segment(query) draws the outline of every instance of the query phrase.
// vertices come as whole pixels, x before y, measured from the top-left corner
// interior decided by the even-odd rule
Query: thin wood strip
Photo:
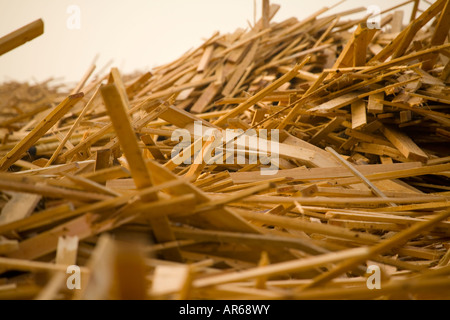
[[[35,143],[58,121],[79,101],[84,97],[84,93],[77,93],[79,94],[72,95],[68,97],[59,105],[55,108],[23,139],[6,155],[0,160],[0,171],[5,171],[12,165]]]
[[[34,38],[38,37],[44,33],[44,24],[41,18],[37,20],[32,22],[26,25],[21,28],[14,31],[0,38],[0,56],[24,44],[29,41],[33,40]]]

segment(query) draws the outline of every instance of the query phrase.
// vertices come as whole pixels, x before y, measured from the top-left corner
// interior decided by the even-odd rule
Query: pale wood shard
[[[367,107],[367,111],[374,114],[383,113],[384,106],[382,102],[380,102],[384,100],[384,92],[379,92],[381,93],[374,94],[369,96],[368,104]]]
[[[0,267],[7,268],[12,270],[31,271],[67,271],[67,265],[57,265],[53,263],[34,261],[30,261],[19,259],[8,258],[0,257]],[[80,271],[84,274],[90,271],[86,268],[82,267]]]
[[[357,177],[361,179],[361,181],[369,187],[376,196],[383,198],[387,198],[387,196],[370,181],[363,175],[357,170],[347,161],[333,149],[329,147],[325,149],[329,152],[337,159],[346,167]]]
[[[94,235],[100,230],[96,231],[92,228],[92,224],[98,216],[95,216],[91,214],[87,214],[70,221],[48,231],[21,242],[19,245],[19,249],[7,255],[8,257],[18,259],[33,260],[43,256],[46,254],[56,251],[58,244],[58,239],[63,236],[67,237],[72,236],[76,236],[81,240]]]
[[[148,171],[143,158],[135,135],[131,127],[131,121],[126,111],[126,103],[124,99],[116,85],[111,84],[101,88],[101,93],[107,107],[111,121],[118,136],[122,147],[127,158],[131,174],[138,188],[144,188],[152,185],[151,177]],[[152,197],[149,197],[149,200],[155,200],[156,196]]]
[[[185,176],[185,177],[190,179],[192,181],[196,181],[207,164],[207,161],[213,157],[212,153],[213,151],[214,141],[219,138],[215,136],[217,135],[212,134],[207,140],[204,144],[202,149],[201,149],[196,158],[194,158],[194,163],[190,167]]]
[[[280,86],[294,78],[298,70],[300,70],[310,59],[304,59],[304,61],[282,77],[250,98],[245,102],[233,109],[233,111],[224,116],[221,117],[213,124],[218,125],[224,124],[226,120],[244,111],[257,102],[280,87]]]
[[[206,69],[212,57],[214,50],[214,45],[209,45],[211,46],[206,47],[203,54],[201,59],[197,68],[197,72],[204,72]]]
[[[370,248],[365,256],[359,257],[352,259],[346,261],[337,266],[332,270],[319,276],[310,284],[306,287],[313,287],[319,284],[324,283],[328,281],[334,277],[339,275],[350,266],[354,266],[359,263],[376,255],[381,253],[394,247],[402,244],[409,239],[414,235],[421,231],[425,230],[447,218],[450,216],[450,210],[447,210],[434,218],[426,221],[417,223],[412,227],[402,232],[398,233],[393,237],[389,239],[379,243],[379,244]]]
[[[317,144],[330,133],[337,129],[342,123],[345,119],[344,117],[338,117],[340,116],[336,117],[331,121],[324,127],[313,136],[309,141],[309,143],[313,144]]]
[[[321,113],[330,112],[336,110],[351,104],[359,100],[358,97],[359,93],[349,93],[329,101],[319,106],[309,109],[310,112],[323,112]]]
[[[193,113],[202,113],[211,102],[212,102],[214,98],[217,94],[221,87],[221,85],[215,82],[213,82],[204,90],[201,96],[190,110]]]
[[[400,10],[396,10],[393,15],[392,22],[391,20],[390,26],[391,24],[391,28],[390,32],[396,34],[396,33],[400,33],[403,29],[404,12]]]
[[[407,158],[416,161],[426,162],[429,158],[426,153],[423,152],[408,136],[401,132],[391,127],[386,126],[382,130],[387,139]]]
[[[444,43],[446,38],[448,35],[450,28],[450,6],[449,2],[446,2],[440,16],[432,38],[430,42],[431,45],[434,46],[440,45]],[[437,58],[435,53],[429,60],[424,63],[424,70],[428,70],[433,68]]]
[[[0,38],[0,56],[24,44],[29,41],[33,40],[34,38],[38,37],[44,33],[44,23],[41,18],[35,21]]]
[[[262,9],[262,13],[263,29],[266,29],[270,27],[270,0],[263,0]]]
[[[257,52],[260,42],[259,38],[253,42],[253,43],[249,45],[250,49],[241,63],[237,65],[226,85],[222,91],[222,96],[230,96],[236,91],[241,80],[247,74],[247,70],[251,68],[252,61],[253,61]]]
[[[147,277],[145,258],[141,244],[137,244],[133,246],[129,244],[119,242],[116,249],[114,263],[114,276],[116,280],[115,287],[115,292],[112,299],[123,300],[146,300],[150,297],[147,292],[149,284]]]
[[[184,265],[174,266],[166,266],[162,265],[155,268],[155,272],[153,277],[153,281],[151,290],[151,294],[156,297],[161,296],[175,292],[180,292],[182,289],[185,283],[189,278],[190,270],[189,266]]]
[[[22,157],[23,153],[24,153],[30,148],[62,117],[79,101],[84,97],[84,93],[77,93],[79,94],[72,95],[68,97],[49,113],[38,125],[7,154],[0,160],[0,171],[5,171],[18,160]]]
[[[17,193],[13,192],[11,198],[1,211],[0,216],[0,225],[2,225],[21,220],[29,216],[35,209],[35,208],[42,197],[41,195],[21,193]]]
[[[18,240],[10,240],[4,237],[0,237],[0,254],[3,255],[7,254],[14,251],[18,250],[19,244]]]
[[[116,250],[116,243],[107,235],[102,235],[98,241],[98,243],[89,260],[86,264],[87,266],[93,272],[86,274],[84,274],[80,281],[85,284],[81,289],[75,293],[75,300],[85,299],[86,300],[111,299],[111,295],[110,291],[113,285],[112,280],[114,276],[114,261]]]
[[[140,149],[138,145],[136,137],[131,126],[131,121],[126,111],[127,100],[120,93],[120,91],[114,83],[101,88],[101,93],[108,111],[115,130],[118,136],[121,145],[127,158],[130,168],[131,174],[138,189],[150,187],[153,185],[150,173],[146,165]],[[171,230],[167,217],[161,216],[150,220],[155,237],[162,242],[175,240]],[[182,258],[175,249],[166,253],[169,258],[178,260]],[[149,201],[153,201],[157,199],[157,194],[147,194],[144,200]]]
[[[354,32],[339,56],[334,65],[332,69],[337,69],[341,68],[363,66],[366,62],[366,53],[368,44],[371,40],[375,34],[376,29],[370,29],[359,24],[357,28]],[[331,78],[333,75],[331,74],[327,77]]]
[[[55,263],[58,265],[63,265],[72,266],[76,265],[78,246],[78,237],[69,237],[65,238],[61,237],[58,239],[58,243]],[[67,276],[65,272],[56,272],[53,276],[36,298],[36,300],[50,300],[54,299],[58,292],[61,288],[66,282]]]
[[[367,123],[367,115],[366,104],[364,100],[360,100],[355,102],[351,104],[352,120],[352,129],[357,129],[362,127],[366,125]]]
[[[299,168],[280,170],[277,173],[269,178],[278,178],[282,177],[286,178],[290,178],[294,180],[305,181],[321,180],[326,181],[331,179],[349,177],[349,171],[337,165],[333,167],[325,168]],[[365,175],[370,174],[377,174],[386,173],[384,174],[399,172],[403,170],[412,170],[421,169],[422,167],[420,163],[398,163],[391,165],[356,165],[356,169]],[[266,180],[267,178],[260,175],[256,172],[237,172],[229,174],[235,183],[246,183],[256,181]],[[436,168],[436,170],[441,170],[441,168]],[[426,168],[426,170],[431,170],[431,168]]]
[[[271,265],[248,270],[244,272],[238,272],[230,274],[219,275],[204,279],[200,279],[193,282],[193,286],[197,288],[204,287],[249,279],[264,275],[269,276],[281,274],[288,272],[306,270],[325,265],[333,262],[345,260],[357,256],[365,255],[368,250],[365,248],[357,248],[344,252],[327,254],[317,257],[312,257],[308,259],[302,259],[295,261],[291,261],[274,265]]]
[[[31,84],[12,81],[0,84],[0,184],[0,278],[0,299],[133,299],[138,300],[279,299],[441,299],[448,296],[450,216],[450,129],[449,1],[407,1],[381,12],[381,30],[371,29],[365,6],[340,12],[335,10],[342,2],[321,9],[299,22],[295,17],[280,21],[273,19],[280,6],[261,0],[261,18],[229,34],[215,32],[201,44],[172,62],[141,72],[123,74],[108,65],[95,73],[95,60],[74,87],[55,83],[56,79]],[[80,266],[81,290],[66,290],[67,265]],[[367,289],[368,267],[375,265],[383,270],[380,290]],[[24,41],[24,36],[40,29],[39,21],[21,31],[5,46],[0,38],[0,52]],[[413,7],[410,24],[403,25],[404,8]]]

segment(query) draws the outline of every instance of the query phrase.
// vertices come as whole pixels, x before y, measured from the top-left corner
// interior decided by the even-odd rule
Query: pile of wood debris
[[[132,78],[122,76],[116,68],[89,81],[95,67],[91,67],[75,89],[65,94],[46,83],[34,86],[10,82],[0,87],[0,271],[0,299],[300,299],[449,298],[450,280],[450,107],[450,43],[450,1],[438,0],[422,12],[420,0],[409,1],[382,13],[379,29],[369,25],[367,15],[358,20],[348,20],[347,15],[366,12],[365,7],[327,16],[328,7],[299,22],[295,17],[282,22],[271,22],[280,7],[264,0],[262,19],[248,30],[240,29],[231,34],[215,34],[202,45],[173,62]],[[221,149],[227,129],[240,134],[231,140],[237,150]],[[187,133],[188,148],[174,155],[180,133]],[[404,26],[403,5],[414,6],[409,25]],[[215,162],[207,161],[203,155],[214,156]],[[213,133],[207,137],[198,126]]]

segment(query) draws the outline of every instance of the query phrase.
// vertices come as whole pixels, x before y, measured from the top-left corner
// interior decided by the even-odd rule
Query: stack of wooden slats
[[[348,20],[347,15],[366,12],[365,7],[327,16],[328,7],[299,22],[295,17],[282,22],[271,22],[280,7],[263,0],[263,18],[248,29],[224,35],[216,33],[203,44],[173,62],[137,76],[122,76],[116,67],[105,76],[98,74],[88,83],[95,67],[91,66],[75,89],[65,94],[45,83],[36,86],[8,83],[0,87],[0,299],[301,299],[450,298],[450,113],[450,43],[450,1],[438,0],[430,5],[414,0],[402,4],[414,6],[409,25],[404,27],[401,5],[382,13],[380,29],[371,29],[364,18]],[[265,176],[261,170],[270,166],[262,161],[251,162],[251,155],[268,154],[259,143],[239,145],[240,153],[231,153],[231,160],[211,163],[193,153],[197,147],[207,154],[216,141],[229,143],[219,136],[227,129],[260,132],[271,129],[271,152],[276,170]],[[187,133],[192,152],[185,151],[174,158],[171,153],[179,141],[172,138],[182,129]],[[68,277],[76,283],[76,271],[81,273],[81,289],[70,288]],[[217,133],[206,139],[197,129],[199,124]],[[381,270],[379,289],[367,285],[377,280],[377,270]],[[78,265],[78,270],[67,272],[68,265]],[[193,164],[180,163],[195,158]]]

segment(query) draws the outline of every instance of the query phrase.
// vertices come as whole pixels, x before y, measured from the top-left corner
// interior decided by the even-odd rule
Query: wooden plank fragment
[[[435,46],[443,44],[450,30],[450,4],[447,0],[438,21],[432,38],[430,44],[431,46]],[[428,70],[432,69],[436,60],[438,55],[434,54],[431,59],[430,59],[424,63],[423,68],[424,70]]]
[[[341,167],[337,166],[326,168],[297,168],[293,169],[279,170],[278,173],[269,178],[278,178],[282,177],[300,181],[319,180],[331,180],[337,178],[342,178],[349,177],[350,173],[344,168]],[[385,173],[385,174],[397,172],[404,170],[412,170],[421,169],[422,167],[421,163],[416,162],[414,163],[398,163],[390,165],[357,165],[354,167],[364,175]],[[245,183],[266,180],[267,177],[262,176],[257,172],[233,172],[229,174],[235,183]],[[442,167],[435,169],[440,171]]]
[[[367,121],[366,104],[364,100],[358,100],[360,101],[353,102],[351,106],[352,116],[352,129],[357,129],[362,127],[366,125]]]
[[[358,98],[359,94],[357,93],[348,93],[337,98],[330,100],[323,104],[313,108],[309,109],[309,111],[314,112],[322,113],[329,112],[336,110],[351,104],[359,100]]]
[[[419,233],[427,229],[446,219],[450,216],[450,209],[440,214],[434,218],[424,222],[420,222],[409,228],[397,234],[391,238],[380,243],[370,248],[366,255],[351,259],[341,263],[335,267],[330,271],[323,274],[314,279],[312,283],[307,286],[308,289],[327,282],[335,277],[340,275],[343,271],[348,269],[373,257],[394,247],[402,244]]]
[[[33,40],[34,38],[38,37],[44,33],[44,23],[41,18],[23,27],[14,31],[7,35],[0,38],[0,56],[24,44],[29,41]]]
[[[222,91],[222,96],[228,96],[234,91],[240,80],[245,74],[247,68],[249,68],[254,59],[258,49],[260,41],[256,40],[253,44],[250,44],[250,49],[243,60],[235,69],[231,77]]]
[[[403,27],[403,22],[404,12],[400,10],[396,10],[394,13],[393,19],[392,20],[390,24],[391,24],[391,33],[399,33],[402,31]]]
[[[81,113],[77,119],[63,139],[60,144],[53,153],[46,165],[46,167],[50,166],[56,159],[63,148],[69,140],[72,135],[77,128],[81,121],[83,117],[87,112],[88,111],[97,95],[98,91],[98,89],[83,109]]]
[[[270,0],[263,0],[262,7],[262,19],[263,29],[266,29],[270,27]]]
[[[175,292],[180,292],[183,288],[185,284],[189,277],[190,272],[190,268],[186,265],[179,265],[175,266],[160,266],[156,267],[153,281],[151,291],[151,295],[156,297],[161,296]]]
[[[19,244],[18,240],[10,240],[4,237],[0,237],[0,255],[4,255],[14,251],[18,250],[19,246]]]
[[[137,79],[131,84],[126,87],[126,91],[129,98],[131,99],[136,95],[139,90],[141,90],[145,83],[149,81],[153,75],[149,72],[146,72]]]
[[[221,85],[215,82],[213,82],[204,90],[202,94],[191,109],[190,111],[193,113],[200,113],[204,112],[205,108],[210,104],[220,89]]]
[[[101,93],[108,111],[115,130],[126,157],[130,166],[130,172],[138,188],[143,188],[152,186],[151,178],[144,161],[135,135],[131,127],[131,121],[126,111],[127,108],[124,104],[124,102],[115,84],[110,84],[101,88]],[[148,200],[155,200],[156,196],[150,196]]]
[[[333,68],[334,69],[349,67],[353,67],[365,65],[366,59],[366,53],[368,44],[371,40],[375,34],[376,30],[374,29],[370,29],[359,24],[357,28],[354,32],[339,56],[334,65]],[[327,77],[332,78],[332,73]]]
[[[148,170],[137,142],[137,140],[131,125],[131,121],[126,110],[129,110],[124,103],[126,103],[122,98],[115,84],[110,84],[101,88],[101,93],[108,111],[115,130],[116,131],[122,148],[128,161],[132,177],[138,189],[150,187],[153,185],[150,173]],[[153,231],[157,239],[162,242],[171,241],[175,240],[168,221],[167,217],[163,216],[150,220]],[[182,255],[175,249],[165,252],[172,259],[180,260]],[[144,200],[149,201],[153,201],[157,199],[157,194],[149,194],[145,196]]]
[[[50,112],[39,124],[6,155],[0,160],[0,171],[5,171],[18,160],[22,157],[23,153],[24,153],[30,148],[58,121],[79,101],[84,97],[84,93],[77,93],[79,94],[72,95],[68,97]]]
[[[387,196],[370,181],[363,175],[357,170],[347,161],[333,149],[330,146],[325,149],[329,152],[337,159],[346,167],[357,177],[361,179],[361,181],[369,187],[376,196],[383,198],[387,198]],[[395,204],[392,205],[395,206]]]
[[[267,87],[262,90],[252,97],[251,97],[245,102],[241,104],[232,110],[227,114],[219,118],[214,124],[218,126],[225,124],[228,119],[234,117],[239,114],[246,110],[253,105],[280,87],[280,86],[294,78],[298,70],[300,70],[310,59],[304,59],[302,63],[299,64],[295,67],[289,72],[279,79]]]
[[[88,214],[82,216],[47,231],[36,236],[20,242],[18,250],[6,255],[10,258],[29,260],[33,260],[55,251],[57,249],[59,237],[77,236],[80,241],[94,235],[101,230],[93,229],[93,223],[99,216]]]
[[[331,253],[319,256],[320,257],[311,257],[307,259],[303,259],[286,262],[247,270],[243,272],[238,272],[214,276],[208,278],[195,280],[192,285],[196,288],[211,286],[220,284],[245,280],[263,276],[272,276],[286,273],[296,271],[296,272],[308,270],[331,263],[348,259],[365,254],[369,250],[366,248],[358,248],[356,249],[351,249],[337,253]]]
[[[384,92],[379,92],[381,93],[374,94],[369,96],[369,100],[367,108],[367,111],[374,114],[383,113],[383,111],[384,107],[382,102],[379,102],[384,100]]]
[[[337,129],[342,123],[346,119],[343,117],[338,117],[340,116],[336,117],[331,121],[324,127],[313,136],[308,142],[312,144],[317,144],[330,133]]]
[[[427,162],[429,157],[405,134],[391,127],[384,126],[382,130],[383,133],[390,142],[407,158],[416,161]]]
[[[11,198],[1,211],[0,218],[0,225],[6,224],[26,218],[32,213],[40,200],[41,200],[42,196],[34,194],[18,193],[13,193]]]
[[[206,47],[203,54],[198,66],[197,71],[198,72],[204,72],[206,69],[212,57],[214,50],[214,45],[209,45],[211,46]]]
[[[65,238],[61,237],[58,239],[58,243],[55,263],[59,265],[64,265],[71,266],[76,265],[78,245],[78,237],[69,237]],[[66,272],[56,272],[53,276],[36,298],[36,300],[52,300],[57,294],[60,289],[66,282],[67,277]]]

